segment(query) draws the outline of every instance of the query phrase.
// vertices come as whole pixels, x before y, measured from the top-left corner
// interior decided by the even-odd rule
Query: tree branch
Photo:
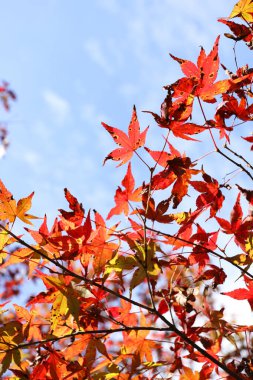
[[[248,276],[252,279],[253,279],[253,275],[252,275],[246,270],[235,263],[230,261],[229,258],[225,257],[214,251],[200,244],[196,243],[190,241],[171,234],[160,231],[150,227],[147,227],[147,229],[156,233],[159,235],[170,237],[175,239],[176,240],[184,242],[188,244],[191,244],[192,246],[201,248],[206,250],[206,252],[212,254],[220,259],[225,261],[229,263]]]

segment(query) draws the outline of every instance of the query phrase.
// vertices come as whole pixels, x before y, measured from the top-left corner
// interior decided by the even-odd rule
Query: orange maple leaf
[[[107,219],[110,219],[113,215],[117,215],[123,213],[127,216],[129,212],[129,203],[130,201],[137,202],[141,201],[142,197],[141,196],[142,188],[140,187],[134,190],[135,183],[134,178],[132,174],[131,167],[131,163],[129,163],[126,175],[125,176],[122,181],[122,185],[125,189],[126,190],[122,190],[120,186],[116,191],[114,198],[116,206],[110,210],[109,215],[108,213]]]
[[[117,166],[121,166],[131,159],[133,152],[144,145],[148,126],[144,131],[140,133],[140,127],[137,115],[135,105],[133,108],[132,117],[128,129],[128,136],[122,131],[116,128],[112,127],[108,125],[103,122],[101,123],[104,128],[109,132],[114,140],[120,147],[120,148],[114,150],[105,158],[104,163],[109,159],[110,159],[122,162]]]
[[[37,217],[29,214],[27,212],[31,207],[32,202],[32,198],[34,194],[34,192],[32,193],[27,197],[20,199],[16,204],[16,202],[11,196],[10,198],[10,193],[5,189],[7,191],[2,192],[2,189],[0,185],[0,203],[1,207],[0,214],[0,220],[6,220],[8,219],[11,223],[15,221],[17,217],[25,223],[31,225],[30,219],[38,219]]]

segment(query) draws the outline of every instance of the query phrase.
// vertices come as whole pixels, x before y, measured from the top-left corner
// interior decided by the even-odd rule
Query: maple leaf
[[[16,242],[16,241],[13,237],[9,235],[8,231],[9,227],[9,226],[8,223],[5,227],[7,228],[7,232],[6,230],[1,230],[0,233],[0,264],[3,270],[4,266],[2,265],[6,264],[5,258],[6,259],[8,252],[9,254],[8,249],[6,251],[5,248],[7,247]],[[5,260],[5,264],[4,262]]]
[[[223,64],[222,66],[226,71],[230,77],[229,83],[230,82],[229,92],[236,92],[239,97],[245,97],[245,93],[246,92],[242,91],[243,86],[250,85],[252,85],[251,84],[253,80],[253,69],[248,67],[247,63],[246,65],[242,66],[237,69],[236,73],[234,73],[226,69],[226,68]],[[251,96],[249,91],[248,95]]]
[[[253,143],[253,134],[252,136],[242,137],[242,138],[248,142]],[[253,144],[251,147],[251,150],[253,150]]]
[[[93,262],[94,272],[97,274],[104,270],[105,266],[110,259],[114,256],[117,251],[119,247],[119,243],[116,242],[115,239],[110,239],[114,234],[117,225],[113,226],[109,230],[104,220],[101,215],[97,212],[95,212],[95,220],[96,228],[91,234],[87,242],[87,246],[82,251],[81,261],[84,266],[88,265],[90,259],[87,260],[87,253],[93,257]]]
[[[61,321],[65,321],[67,317],[71,314],[78,325],[79,324],[78,317],[79,317],[80,303],[78,297],[80,297],[78,290],[73,287],[69,280],[65,277],[43,276],[41,275],[42,279],[47,289],[47,292],[42,292],[37,295],[28,301],[27,306],[39,303],[48,303],[52,304],[51,314],[50,312],[51,331],[56,335],[62,335],[61,327]]]
[[[168,92],[168,94],[161,105],[161,117],[155,113],[150,111],[144,111],[142,112],[150,113],[154,118],[157,124],[162,128],[167,128],[172,131],[175,137],[178,137],[186,140],[199,141],[189,136],[193,135],[198,134],[206,130],[206,128],[202,126],[193,123],[185,122],[191,115],[194,96],[188,96],[184,99],[176,100],[172,102],[171,88],[167,86],[166,88]]]
[[[59,210],[64,218],[69,222],[77,226],[81,224],[84,216],[84,210],[82,204],[79,203],[76,197],[75,197],[70,193],[68,189],[65,188],[64,191],[66,200],[68,201],[70,209],[73,211],[69,212],[68,212],[61,209]]]
[[[179,204],[187,193],[188,189],[189,182],[192,175],[199,173],[199,170],[191,169],[196,165],[191,162],[191,159],[178,151],[169,143],[168,144],[170,148],[171,154],[165,152],[153,151],[147,148],[146,149],[151,156],[156,162],[165,167],[165,169],[157,174],[152,178],[152,189],[157,190],[164,189],[171,185],[174,181],[174,184],[171,193],[171,198],[170,198],[173,202],[173,208],[175,209]]]
[[[0,201],[4,201],[2,200],[8,201],[12,199],[13,199],[12,193],[8,190],[7,189],[1,180],[0,181]]]
[[[27,197],[20,199],[16,204],[16,201],[11,197],[10,199],[10,193],[5,191],[3,193],[1,190],[0,203],[1,206],[0,211],[0,220],[4,220],[8,219],[11,223],[15,221],[17,217],[18,218],[24,222],[24,223],[32,225],[32,224],[29,219],[39,219],[38,217],[28,214],[27,211],[31,208],[33,195],[34,195],[34,192],[32,193]]]
[[[139,357],[142,362],[145,357],[148,362],[153,362],[152,349],[160,347],[160,343],[151,340],[147,338],[149,332],[148,330],[138,331],[133,330],[129,333],[123,332],[123,338],[124,338],[122,350],[123,354],[132,354]],[[145,316],[141,312],[140,322],[141,326],[148,326]]]
[[[245,121],[249,121],[252,120],[253,108],[253,104],[247,107],[247,101],[244,96],[240,99],[240,103],[238,103],[238,101],[234,96],[227,94],[223,94],[223,101],[218,107],[216,112],[215,117],[218,115],[226,119],[232,117],[230,116],[235,116],[241,120]]]
[[[241,40],[245,41],[247,46],[251,49],[252,49],[253,37],[253,33],[250,27],[245,26],[247,25],[242,24],[238,24],[232,21],[225,19],[220,18],[218,21],[228,26],[234,34],[234,35],[227,33],[223,34],[228,38],[230,38],[236,41],[240,41]]]
[[[162,299],[159,304],[158,307],[158,312],[161,314],[165,314],[169,309],[168,302],[164,299]]]
[[[163,223],[169,223],[174,219],[170,217],[171,216],[165,214],[168,208],[170,203],[170,199],[169,199],[159,202],[159,203],[156,208],[155,206],[155,202],[153,198],[149,196],[149,191],[147,187],[143,192],[142,199],[143,209],[137,209],[138,214],[142,215],[149,219]]]
[[[42,378],[41,376],[46,379],[47,378],[55,379],[64,378],[66,373],[67,373],[66,362],[61,352],[54,350],[50,347],[48,347],[48,352],[47,356],[43,361],[40,366],[40,370],[35,372],[36,366],[33,373],[32,380],[38,379],[39,377]]]
[[[34,309],[31,313],[26,309],[21,306],[14,304],[13,305],[14,307],[16,312],[17,318],[19,321],[23,321],[27,322],[22,325],[22,329],[24,337],[29,341],[33,339],[36,340],[41,340],[42,338],[42,334],[40,329],[40,325],[41,321],[37,318],[37,320],[35,320],[36,314],[37,314],[35,310]]]
[[[176,138],[177,137],[187,140],[196,141],[200,141],[189,136],[193,135],[198,134],[206,130],[208,128],[203,127],[203,126],[192,123],[185,123],[180,121],[174,120],[167,119],[169,120],[167,120],[161,117],[155,113],[149,111],[145,111],[143,112],[149,113],[153,116],[158,125],[163,128],[167,128],[172,131],[172,132]]]
[[[195,371],[193,372],[190,368],[183,366],[183,369],[184,373],[180,375],[180,376],[179,380],[200,380],[200,373]]]
[[[248,190],[243,188],[237,184],[236,185],[237,187],[246,198],[247,200],[250,204],[251,205],[253,206],[253,190]]]
[[[252,311],[253,311],[253,280],[248,277],[245,274],[244,276],[244,280],[247,288],[239,288],[229,292],[224,292],[220,294],[226,295],[237,300],[247,300],[250,306]]]
[[[64,351],[64,355],[65,359],[70,360],[71,360],[77,355],[83,352],[86,348],[91,338],[91,336],[89,335],[82,335],[76,339],[75,340],[72,344],[67,346]]]
[[[110,315],[114,318],[116,324],[116,326],[118,322],[127,324],[131,326],[133,326],[137,324],[137,317],[136,313],[131,313],[131,304],[122,299],[121,302],[121,306],[115,306],[108,308],[108,311]]]
[[[130,297],[133,289],[144,281],[147,277],[147,275],[154,280],[155,280],[161,271],[155,259],[157,246],[154,242],[149,242],[145,250],[142,245],[135,242],[128,241],[128,245],[129,243],[131,248],[136,252],[134,257],[137,263],[137,268],[133,274],[130,283]]]
[[[130,270],[135,269],[135,270],[131,278],[129,287],[130,289],[130,295],[132,294],[132,290],[143,282],[147,277],[147,275],[155,281],[161,270],[160,269],[155,259],[156,247],[155,242],[149,242],[145,251],[142,244],[136,241],[129,239],[126,235],[125,239],[129,245],[131,250],[136,254],[126,256],[117,254],[111,259],[106,268],[105,274],[110,274],[113,270],[121,276],[123,270]]]
[[[218,232],[219,231],[215,232],[206,233],[204,229],[202,228],[197,224],[197,231],[194,235],[193,234],[189,240],[192,242],[198,242],[198,246],[193,246],[193,250],[188,259],[190,264],[193,265],[197,263],[199,267],[198,273],[203,272],[203,270],[210,260],[209,257],[208,250],[213,250],[217,249],[216,242],[218,236]]]
[[[20,199],[17,204],[16,215],[19,219],[23,221],[24,223],[31,224],[30,219],[38,219],[35,216],[27,214],[27,211],[31,208],[33,195],[34,195],[34,192],[32,192],[28,197]]]
[[[240,17],[246,21],[251,22],[253,22],[253,1],[251,0],[241,0],[237,2],[232,11],[229,17],[229,18]]]
[[[195,190],[203,194],[199,195],[196,201],[196,205],[199,209],[206,208],[210,208],[210,218],[216,215],[217,211],[221,209],[223,202],[225,198],[221,192],[219,182],[215,179],[214,179],[207,174],[203,172],[202,176],[205,181],[190,181],[191,186],[193,186]]]
[[[228,80],[222,80],[215,82],[218,73],[219,65],[218,46],[219,40],[219,36],[218,36],[210,53],[207,56],[204,49],[202,47],[196,65],[192,62],[187,60],[178,58],[171,54],[169,55],[180,64],[182,70],[186,77],[180,79],[172,85],[170,87],[174,92],[173,96],[183,100],[190,96],[199,97],[204,101],[214,103],[216,95],[224,93],[230,88],[230,84]]]
[[[14,347],[23,342],[24,338],[22,331],[22,324],[19,322],[14,320],[6,323],[0,327],[0,360],[1,364],[0,369],[0,376],[7,371],[11,364],[11,363],[15,363],[19,368],[21,363],[21,352],[18,348],[8,352],[9,348]]]
[[[113,215],[117,215],[123,213],[127,216],[129,212],[129,202],[137,202],[141,201],[142,197],[141,196],[142,191],[142,187],[140,187],[134,190],[135,183],[134,178],[132,174],[131,167],[131,162],[130,164],[129,162],[127,171],[125,176],[123,180],[122,181],[122,185],[125,189],[126,190],[122,190],[120,186],[116,191],[114,198],[116,205],[115,207],[111,209],[106,219],[110,219]]]
[[[242,209],[240,203],[240,194],[239,192],[234,206],[230,216],[230,222],[222,218],[215,216],[216,219],[224,231],[225,232],[229,234],[235,233],[238,230],[242,223]]]
[[[241,193],[238,193],[237,199],[233,208],[230,215],[230,222],[222,218],[215,216],[215,218],[220,225],[223,231],[227,234],[234,234],[234,241],[246,252],[251,252],[251,247],[247,245],[250,243],[252,230],[252,223],[251,218],[242,220],[243,214],[240,202],[240,197]]]
[[[145,144],[146,135],[148,128],[148,126],[144,131],[140,133],[140,127],[137,115],[135,105],[133,108],[132,117],[128,129],[128,136],[124,132],[119,129],[112,127],[108,125],[103,122],[101,123],[104,128],[109,132],[114,140],[120,147],[120,148],[114,150],[105,158],[104,163],[109,159],[115,160],[117,161],[121,161],[118,166],[122,165],[129,161],[132,157],[134,151],[141,147]]]

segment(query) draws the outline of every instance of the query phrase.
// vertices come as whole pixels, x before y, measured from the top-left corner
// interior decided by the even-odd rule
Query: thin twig
[[[217,147],[217,152],[231,162],[240,168],[244,172],[253,180],[253,177],[249,171],[242,165],[234,160],[230,157],[228,156]]]
[[[252,279],[253,279],[253,275],[252,275],[246,270],[235,263],[230,261],[229,258],[225,257],[214,251],[200,244],[196,243],[190,241],[171,234],[160,231],[150,227],[147,227],[147,229],[156,233],[159,235],[164,236],[170,237],[175,239],[176,240],[184,242],[198,248],[206,250],[206,252],[212,254],[220,259],[225,261],[229,263],[245,274]]]
[[[232,153],[237,157],[244,161],[247,165],[251,169],[253,170],[253,166],[241,155],[240,155],[236,152],[234,151],[226,145],[225,143],[224,148],[228,150]]]

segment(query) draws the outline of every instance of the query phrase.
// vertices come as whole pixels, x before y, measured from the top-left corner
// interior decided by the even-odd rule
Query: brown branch
[[[185,243],[190,244],[195,247],[197,247],[201,249],[205,249],[207,253],[208,253],[212,254],[220,259],[225,261],[229,263],[248,276],[252,279],[253,279],[253,275],[252,275],[246,270],[242,268],[238,265],[237,264],[230,261],[229,258],[225,257],[214,251],[200,244],[196,243],[190,241],[171,234],[160,231],[150,227],[147,227],[147,229],[156,233],[159,235],[170,237],[175,239],[176,240],[181,241]]]
[[[210,354],[205,350],[198,345],[193,341],[184,333],[176,328],[177,327],[173,325],[162,315],[159,312],[155,311],[155,314],[166,324],[170,327],[172,331],[176,333],[179,337],[181,337],[183,341],[187,343],[192,347],[194,348],[210,361],[215,364],[225,372],[237,380],[245,380],[244,378],[232,371],[224,364]]]
[[[144,242],[145,262],[145,266],[142,265],[144,269],[147,279],[148,286],[151,303],[153,307],[153,309],[156,309],[156,307],[153,296],[152,291],[150,279],[148,271],[148,254],[147,235],[147,215],[149,207],[149,203],[151,196],[151,187],[153,176],[154,171],[155,169],[153,168],[151,169],[150,170],[150,179],[149,183],[148,190],[147,204],[145,212],[143,224],[144,234]]]
[[[166,332],[172,330],[168,327],[164,328],[152,327],[142,326],[144,327],[134,326],[126,326],[123,328],[109,329],[89,330],[81,331],[77,331],[58,337],[52,337],[44,339],[37,341],[33,341],[25,343],[18,344],[6,350],[0,350],[0,353],[5,353],[13,351],[19,349],[24,349],[37,345],[42,345],[46,343],[52,342],[56,342],[60,340],[65,339],[72,338],[80,335],[99,334],[107,335],[120,332],[128,331],[162,331]]]
[[[253,177],[249,171],[242,165],[234,160],[230,157],[228,156],[217,147],[216,149],[218,153],[224,157],[235,165],[237,166],[244,172],[253,180]]]
[[[236,152],[234,151],[226,145],[225,143],[224,148],[228,150],[232,153],[237,157],[244,161],[247,165],[251,169],[253,170],[253,166],[241,155],[240,155]]]

